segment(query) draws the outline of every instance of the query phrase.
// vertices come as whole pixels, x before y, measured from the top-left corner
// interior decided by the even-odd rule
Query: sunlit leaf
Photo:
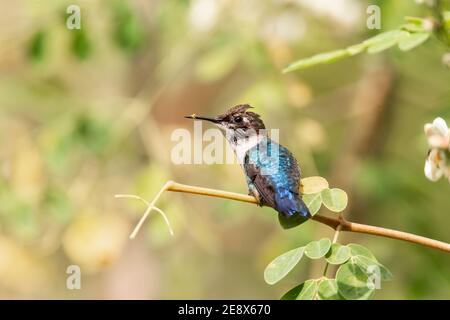
[[[272,261],[266,268],[264,274],[264,278],[267,284],[274,284],[286,276],[295,266],[299,262],[303,255],[304,247],[300,247],[289,251],[279,256]]]
[[[302,196],[302,198],[309,210],[311,214],[311,215],[315,215],[319,210],[321,206],[322,202],[322,200],[320,192],[319,193],[313,194],[306,194]]]
[[[313,241],[306,245],[305,250],[305,255],[312,259],[318,259],[326,255],[327,253],[330,249],[331,245],[331,241],[327,238],[323,238],[323,239],[317,241]]]
[[[318,176],[313,176],[311,177],[302,178],[301,180],[301,184],[302,186],[301,190],[303,194],[313,194],[318,193],[325,189],[329,188],[329,186],[328,182],[325,178]]]
[[[406,17],[405,15],[404,20],[412,24],[417,25],[422,25],[424,23],[424,19],[419,17],[407,16]]]
[[[430,37],[430,33],[426,33],[420,32],[422,33],[412,33],[405,37],[401,39],[398,45],[401,50],[403,51],[407,51],[412,49],[423,43]]]
[[[322,201],[325,206],[330,210],[334,212],[341,212],[347,207],[348,199],[346,192],[342,190],[337,188],[332,188],[334,189],[326,189],[321,192]]]
[[[393,279],[393,275],[392,274],[386,267],[375,260],[365,257],[367,256],[358,255],[353,258],[355,263],[359,266],[369,275],[380,276],[381,280],[386,281],[392,280]]]
[[[394,30],[390,32],[386,32],[383,37],[378,38],[378,40],[370,43],[367,51],[368,51],[369,54],[374,54],[386,50],[395,45],[399,43],[404,37],[408,36],[409,33],[405,31],[395,30]]]
[[[369,278],[365,272],[355,263],[348,262],[340,266],[336,274],[336,281],[338,288],[339,294],[346,299],[353,300],[365,300],[370,298],[374,291],[374,289],[370,287],[369,282]]]
[[[351,251],[349,247],[348,246],[344,246],[338,243],[333,243],[335,244],[332,244],[331,248],[326,255],[326,259],[328,263],[337,265],[345,263],[351,256]]]
[[[369,47],[367,51],[370,54],[375,54],[381,52],[390,48],[394,46],[398,43],[398,40],[396,39],[391,39],[389,40],[384,42],[380,42],[370,46]]]
[[[352,56],[358,54],[362,52],[366,49],[368,45],[364,43],[360,43],[346,48],[347,52]]]
[[[393,40],[397,40],[401,38],[404,35],[405,31],[399,30],[395,29],[397,30],[393,30],[381,33],[362,42],[365,44],[369,46],[375,45],[377,44],[388,43]]]
[[[369,249],[359,244],[351,243],[346,246],[349,247],[351,251],[351,255],[354,256],[355,256],[359,255],[364,256],[372,260],[377,261],[376,257],[373,254]]]
[[[284,69],[283,73],[291,72],[292,71],[302,69],[313,66],[318,64],[331,63],[346,57],[350,55],[348,51],[344,49],[340,49],[334,51],[323,53],[318,54],[311,57],[299,60],[291,64]]]
[[[318,295],[320,299],[325,300],[340,300],[344,299],[339,295],[338,288],[337,283],[335,279],[321,279],[318,288]]]
[[[308,280],[303,283],[295,287],[282,296],[281,300],[311,300],[315,298],[317,294],[318,288],[318,284],[317,280]]]
[[[410,23],[409,23],[402,26],[401,29],[407,31],[411,33],[414,33],[421,32],[419,33],[426,32],[426,31],[422,24]]]
[[[444,11],[442,14],[444,20],[445,28],[448,30],[450,30],[450,11]]]

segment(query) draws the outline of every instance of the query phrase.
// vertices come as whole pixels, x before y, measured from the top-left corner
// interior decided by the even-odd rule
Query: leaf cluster
[[[304,246],[293,249],[275,258],[265,269],[264,276],[266,283],[273,285],[285,277],[300,261],[305,256],[311,259],[325,259],[327,263],[339,266],[334,278],[329,278],[325,276],[315,279],[311,279],[304,281],[287,292],[282,296],[281,300],[346,300],[344,299],[352,300],[356,299],[361,300],[369,299],[379,287],[381,281],[387,281],[392,279],[392,274],[385,266],[380,263],[369,249],[361,245],[352,243],[345,245],[337,243],[332,243],[327,237],[317,241],[313,241]]]

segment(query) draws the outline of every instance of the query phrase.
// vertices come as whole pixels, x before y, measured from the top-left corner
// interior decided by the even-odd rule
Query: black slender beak
[[[187,116],[185,116],[185,118],[197,120],[202,120],[211,122],[216,123],[217,123],[220,121],[216,118],[208,117],[198,116],[194,114],[193,115]]]

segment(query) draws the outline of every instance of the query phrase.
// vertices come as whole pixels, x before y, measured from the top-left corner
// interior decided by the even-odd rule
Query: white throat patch
[[[248,150],[254,147],[260,143],[264,136],[260,135],[253,135],[249,137],[244,139],[238,139],[237,142],[234,141],[230,141],[230,144],[236,155],[238,161],[241,165],[244,163],[244,159],[246,154]]]

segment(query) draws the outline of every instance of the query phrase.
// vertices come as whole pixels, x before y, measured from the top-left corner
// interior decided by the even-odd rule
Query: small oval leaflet
[[[361,255],[358,255],[354,257],[354,259],[355,263],[359,266],[368,274],[373,274],[378,273],[382,281],[388,281],[393,279],[393,276],[391,272],[383,265],[378,262]]]
[[[383,32],[370,38],[363,41],[363,43],[369,46],[372,46],[378,44],[391,42],[393,40],[397,40],[404,36],[404,32],[400,30],[392,30],[384,32]]]
[[[282,296],[281,300],[312,300],[316,297],[318,289],[318,284],[317,280],[312,279],[304,282],[290,290]]]
[[[312,259],[318,259],[326,255],[327,253],[330,249],[331,245],[331,241],[327,238],[323,238],[323,239],[317,241],[313,241],[308,244],[305,248],[305,255]]]
[[[322,204],[321,192],[313,194],[306,194],[301,197],[308,208],[312,216],[313,215],[314,216],[319,210]]]
[[[339,294],[346,299],[353,300],[366,300],[370,298],[374,291],[374,289],[372,289],[368,286],[369,278],[365,272],[357,265],[350,262],[348,262],[340,266],[336,274],[336,280],[338,288]]]
[[[325,189],[329,188],[329,184],[327,180],[325,178],[318,176],[311,176],[313,177],[308,177],[301,179],[301,192],[304,194],[315,194],[320,192]]]
[[[333,243],[335,244],[332,244],[331,248],[325,256],[328,263],[335,265],[337,265],[345,263],[351,256],[351,251],[349,247],[348,246],[344,246],[338,243]]]
[[[407,51],[412,49],[418,46],[423,43],[430,37],[430,33],[424,32],[420,32],[416,33],[411,33],[407,36],[401,39],[398,45],[399,49],[403,51]]]
[[[338,188],[334,188],[332,189],[326,189],[322,190],[321,195],[323,204],[330,210],[334,212],[341,212],[347,207],[348,199],[346,192]]]
[[[318,288],[318,295],[321,300],[343,300],[343,298],[339,295],[338,288],[337,284],[335,279],[321,279]]]
[[[274,284],[286,276],[295,266],[300,260],[303,255],[304,247],[300,247],[289,251],[279,256],[272,261],[266,268],[264,274],[264,278],[267,284]]]
[[[378,262],[376,258],[371,251],[367,248],[359,244],[353,243],[351,243],[346,246],[350,248],[351,254],[352,256],[356,256],[359,255],[364,256],[368,258],[377,262]]]

